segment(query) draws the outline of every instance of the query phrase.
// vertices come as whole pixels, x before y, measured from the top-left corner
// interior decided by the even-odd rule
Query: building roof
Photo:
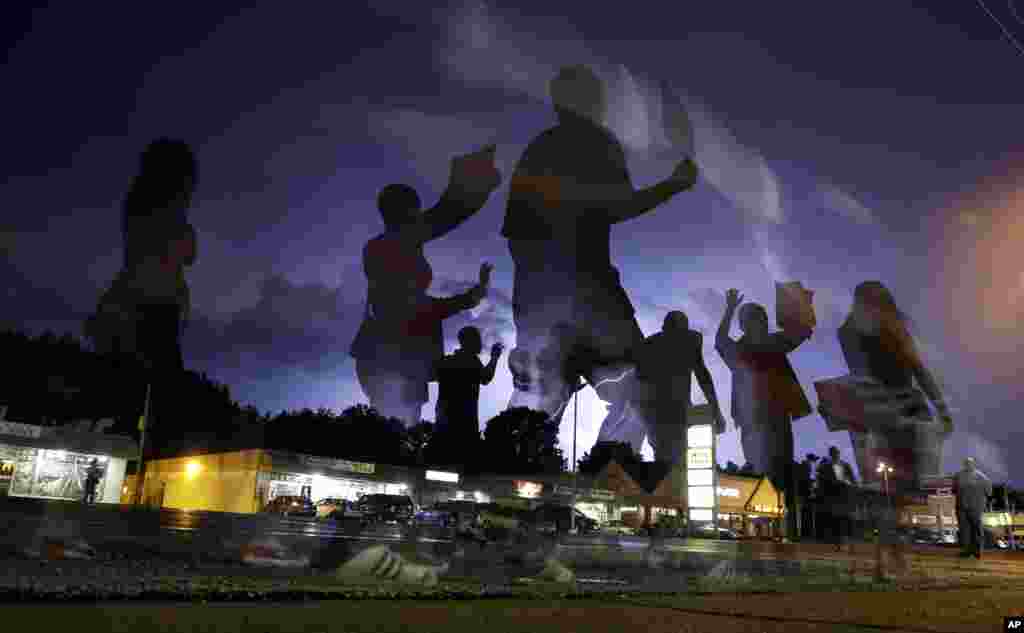
[[[641,462],[629,464],[620,465],[633,480],[645,491],[653,494],[661,482],[668,476],[671,471],[671,465],[663,462]]]

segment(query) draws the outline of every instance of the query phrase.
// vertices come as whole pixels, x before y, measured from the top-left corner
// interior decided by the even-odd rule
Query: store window
[[[37,450],[33,459],[28,459],[28,454],[24,454],[21,460],[15,463],[12,475],[9,494],[17,496],[72,500],[80,500],[84,494],[85,482],[92,460],[96,458],[101,471],[101,477],[96,489],[96,502],[104,501],[107,458],[103,456],[74,453],[58,450]]]

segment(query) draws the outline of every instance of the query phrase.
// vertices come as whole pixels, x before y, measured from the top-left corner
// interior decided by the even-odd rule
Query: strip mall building
[[[456,473],[335,459],[264,449],[252,449],[157,459],[147,462],[144,501],[153,506],[181,509],[249,513],[261,511],[271,499],[284,495],[305,495],[315,501],[325,498],[357,499],[364,494],[407,494],[422,506],[452,499],[467,499],[528,507],[547,501],[568,501],[575,496],[577,509],[601,523],[617,519],[636,526],[652,523],[662,514],[683,515],[687,499],[672,494],[670,470],[661,464],[647,462],[624,467],[613,461],[592,477],[562,473],[555,475],[485,475],[465,478]],[[749,535],[773,535],[778,526],[780,497],[768,479],[720,474],[718,490],[720,524]],[[128,475],[122,500],[129,503],[135,475]]]

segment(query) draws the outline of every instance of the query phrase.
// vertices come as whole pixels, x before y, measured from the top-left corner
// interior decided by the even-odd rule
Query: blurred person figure
[[[953,490],[956,500],[956,509],[960,535],[961,557],[973,557],[980,559],[984,547],[982,518],[987,506],[988,499],[992,494],[992,484],[988,477],[978,470],[974,458],[969,457],[964,460],[962,469],[953,477]]]
[[[368,282],[368,295],[364,319],[350,350],[355,359],[357,378],[372,407],[385,417],[398,419],[409,427],[419,422],[423,405],[428,399],[428,385],[437,361],[444,356],[442,322],[448,317],[476,306],[484,299],[488,290],[492,268],[488,263],[481,266],[478,285],[466,292],[447,298],[435,298],[426,293],[433,279],[432,269],[424,254],[424,245],[445,235],[481,209],[500,182],[500,175],[493,163],[494,147],[453,159],[449,187],[434,207],[422,213],[420,198],[413,188],[400,183],[383,187],[378,197],[378,207],[386,226],[385,232],[369,241],[363,251],[363,266]]]
[[[84,488],[83,502],[86,504],[91,504],[95,503],[96,495],[96,491],[103,474],[98,462],[98,458],[93,458],[87,470],[83,488]]]
[[[632,403],[644,421],[648,440],[654,451],[655,460],[675,465],[681,460],[686,442],[687,414],[691,404],[691,383],[694,373],[703,392],[712,409],[717,433],[722,434],[726,428],[712,379],[703,359],[703,341],[700,333],[690,329],[687,315],[679,310],[666,314],[661,332],[646,338],[634,355],[637,369]]]
[[[743,336],[735,341],[729,337],[730,325],[743,297],[735,288],[726,292],[726,308],[716,335],[716,349],[732,373],[732,417],[741,434],[741,443],[746,461],[758,472],[766,473],[784,497],[786,506],[785,533],[788,539],[796,539],[798,503],[794,482],[794,445],[792,421],[809,415],[812,409],[786,356],[811,337],[811,330],[794,328],[774,333],[770,332],[768,315],[763,305],[748,303],[739,310],[739,321]]]
[[[610,258],[611,227],[648,212],[695,184],[699,172],[692,160],[683,160],[667,180],[643,190],[634,190],[622,145],[604,125],[607,103],[605,83],[588,66],[563,67],[548,85],[558,123],[535,138],[523,153],[513,174],[503,229],[515,267],[513,303],[517,340],[508,362],[514,378],[514,392],[508,407],[527,407],[543,411],[556,419],[562,414],[582,375],[611,407],[599,433],[599,441],[626,441],[639,451],[644,433],[643,423],[629,412],[629,364],[622,360],[644,340],[631,303]],[[585,355],[570,349],[554,356],[575,357],[585,362],[571,372],[538,361],[543,350],[563,342],[549,340],[553,327],[560,322],[571,323],[579,333],[571,339],[591,348]]]
[[[851,518],[854,511],[857,481],[852,466],[841,458],[839,447],[831,446],[829,450],[829,457],[818,464],[817,478],[823,511],[822,517],[826,522],[826,532],[835,546],[836,550],[840,550],[845,539],[851,536]]]
[[[459,348],[452,354],[439,360],[435,373],[439,386],[438,398],[436,408],[436,431],[432,441],[438,444],[445,464],[465,463],[475,457],[480,449],[479,406],[480,386],[489,384],[493,380],[499,359],[504,348],[499,341],[491,346],[489,363],[485,366],[478,357],[483,348],[483,341],[479,328],[468,326],[461,329],[458,334]]]

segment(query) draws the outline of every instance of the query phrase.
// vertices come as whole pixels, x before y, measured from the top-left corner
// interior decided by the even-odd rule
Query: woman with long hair
[[[890,422],[851,429],[850,433],[863,479],[870,482],[877,479],[876,462],[883,461],[895,468],[893,478],[919,484],[922,476],[941,475],[941,443],[935,440],[952,431],[952,417],[937,382],[925,366],[909,329],[907,316],[898,308],[890,291],[880,281],[867,281],[857,286],[854,293],[854,304],[848,317],[838,331],[838,337],[845,359],[853,377],[864,381],[865,407]],[[941,425],[936,424],[921,391],[936,408]]]
[[[195,262],[196,254],[196,234],[187,217],[197,181],[197,162],[191,149],[184,141],[161,138],[150,143],[142,153],[138,171],[123,202],[122,213],[122,230],[124,249],[123,267],[109,289],[102,295],[97,312],[86,324],[86,333],[98,351],[126,358],[146,368],[154,395],[166,404],[173,399],[162,395],[173,391],[173,382],[184,369],[179,337],[190,307],[190,296],[184,270]],[[166,415],[165,408],[157,408]]]
[[[368,242],[363,252],[363,266],[369,284],[365,317],[351,349],[359,382],[372,407],[385,417],[399,419],[408,428],[420,421],[421,409],[428,399],[428,382],[432,379],[435,365],[444,355],[442,323],[444,319],[480,304],[488,289],[492,267],[486,263],[481,266],[477,286],[456,296],[444,298],[431,297],[426,293],[433,279],[432,269],[424,254],[424,244],[445,235],[481,209],[500,182],[500,174],[493,164],[494,147],[489,147],[481,152],[453,159],[450,185],[435,207],[423,212],[418,194],[412,187],[401,184],[388,185],[380,191],[377,202],[386,230]]]

